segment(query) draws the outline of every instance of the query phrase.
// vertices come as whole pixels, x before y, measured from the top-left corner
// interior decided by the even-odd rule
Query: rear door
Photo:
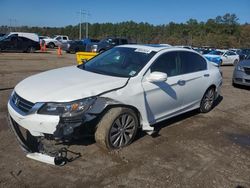
[[[202,98],[205,92],[208,87],[210,76],[209,72],[207,68],[207,63],[205,59],[198,54],[192,52],[186,51],[179,51],[179,59],[181,67],[181,74],[182,76],[181,81],[183,85],[183,107],[182,105],[183,110],[191,109],[192,108],[199,105]]]

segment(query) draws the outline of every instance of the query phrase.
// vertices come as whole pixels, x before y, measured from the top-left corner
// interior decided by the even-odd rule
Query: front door
[[[178,52],[167,52],[169,53],[162,54],[152,65],[150,69],[144,77],[142,83],[142,84],[144,90],[145,102],[149,121],[151,124],[166,118],[173,115],[177,113],[181,110],[183,102],[183,97],[184,86],[182,82],[182,75],[180,75],[180,65],[178,59]],[[163,72],[168,75],[168,79],[163,82],[154,83],[148,82],[146,78],[150,73],[155,71],[159,72]]]

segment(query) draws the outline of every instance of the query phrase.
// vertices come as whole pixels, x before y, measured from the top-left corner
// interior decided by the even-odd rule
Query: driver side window
[[[162,55],[155,61],[151,67],[151,72],[156,72],[154,71],[166,73],[169,76],[167,77],[176,76],[180,74],[180,64],[178,60],[178,53],[176,52],[169,52]]]

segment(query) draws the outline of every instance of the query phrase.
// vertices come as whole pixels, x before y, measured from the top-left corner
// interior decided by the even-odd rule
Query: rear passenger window
[[[206,60],[199,55],[191,52],[187,52],[183,51],[184,52],[179,52],[179,55],[181,67],[181,74],[185,74],[205,70],[207,69],[207,65]]]
[[[162,55],[155,61],[151,67],[151,72],[155,72],[154,71],[166,73],[169,77],[179,75],[180,73],[180,64],[178,60],[178,52],[169,52],[167,53]]]

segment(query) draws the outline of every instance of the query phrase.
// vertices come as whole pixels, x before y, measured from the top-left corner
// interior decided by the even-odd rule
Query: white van
[[[15,34],[16,34],[20,37],[24,37],[34,41],[37,42],[39,42],[39,38],[37,34],[36,33],[32,33],[20,32],[10,32],[8,36]]]

